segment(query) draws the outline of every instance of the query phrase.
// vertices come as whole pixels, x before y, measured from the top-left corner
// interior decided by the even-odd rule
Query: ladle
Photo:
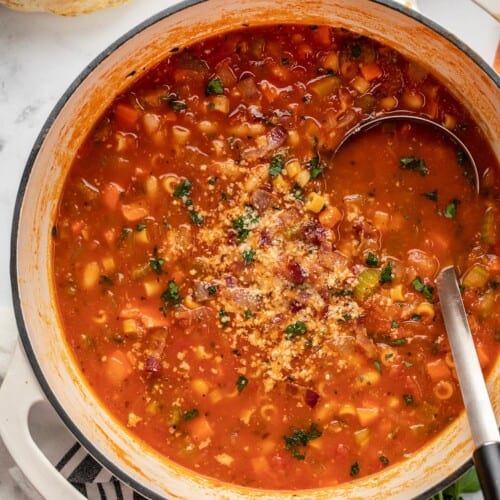
[[[442,270],[438,276],[436,282],[442,312],[451,348],[474,445],[473,459],[485,500],[500,500],[500,435],[483,376],[468,323],[454,267],[450,266]],[[478,170],[473,157],[466,145],[451,131],[442,125],[427,118],[408,114],[389,114],[361,122],[347,132],[333,152],[334,157],[346,143],[365,131],[382,124],[397,121],[420,123],[434,128],[445,135],[463,151],[467,158],[469,166],[474,177],[474,184],[477,194],[480,188]]]
[[[450,266],[443,269],[438,276],[436,282],[442,312],[453,356],[455,366],[470,427],[475,449],[473,453],[473,459],[484,496],[486,500],[500,500],[500,435],[495,416],[488,394],[470,330],[454,267]]]
[[[477,193],[480,187],[478,170],[474,159],[471,153],[467,147],[455,133],[439,123],[425,117],[409,114],[400,114],[389,114],[373,118],[369,118],[359,123],[349,130],[335,148],[332,154],[333,158],[346,143],[367,130],[385,123],[389,123],[399,121],[410,123],[418,123],[429,126],[442,133],[460,148],[464,152],[474,178],[474,185]]]

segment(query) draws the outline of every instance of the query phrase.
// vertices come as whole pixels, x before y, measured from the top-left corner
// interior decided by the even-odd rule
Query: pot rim
[[[153,500],[164,500],[165,497],[161,496],[133,478],[99,451],[72,420],[58,399],[44,375],[37,357],[33,349],[25,323],[20,300],[17,267],[17,248],[20,217],[28,182],[38,154],[51,127],[68,101],[87,77],[108,57],[121,46],[138,34],[171,15],[193,6],[204,3],[210,0],[182,0],[158,12],[129,30],[97,55],[78,75],[59,99],[50,113],[34,143],[22,175],[14,206],[10,246],[10,273],[13,307],[20,338],[29,363],[48,401],[71,433],[92,457],[121,481],[142,495]],[[500,77],[489,64],[467,45],[442,26],[421,14],[392,0],[370,0],[412,18],[435,32],[453,44],[468,57],[500,88]],[[440,491],[460,477],[473,466],[472,457],[460,467],[423,493],[414,498],[418,500],[425,500]]]

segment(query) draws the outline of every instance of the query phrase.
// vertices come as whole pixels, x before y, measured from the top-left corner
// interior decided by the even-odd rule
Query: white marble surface
[[[0,381],[4,376],[16,339],[17,333],[14,325],[10,294],[9,255],[11,219],[18,185],[31,148],[45,120],[62,93],[92,59],[117,38],[135,25],[172,4],[176,0],[135,0],[125,6],[75,18],[65,18],[44,14],[21,14],[0,6],[0,176],[0,344]],[[488,63],[492,64],[500,33],[500,25],[470,0],[417,0],[421,12],[449,30],[484,58]],[[14,484],[8,470],[13,465],[6,450],[0,442],[0,498],[6,500],[27,498],[26,493]]]

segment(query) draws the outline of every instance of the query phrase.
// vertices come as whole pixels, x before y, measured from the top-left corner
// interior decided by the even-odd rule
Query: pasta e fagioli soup
[[[497,360],[500,334],[499,164],[470,115],[427,70],[388,47],[345,30],[322,26],[281,25],[243,28],[176,51],[115,100],[84,141],[68,175],[53,230],[55,288],[64,332],[82,373],[105,407],[132,433],[166,457],[201,474],[245,486],[269,489],[304,489],[335,485],[374,473],[408,458],[442,431],[464,409],[433,281],[441,268],[454,263],[460,272],[464,299],[482,367],[486,374]],[[455,131],[472,152],[480,168],[481,192],[477,193],[462,151],[444,137],[422,126],[403,122],[380,126],[347,143],[333,159],[331,152],[349,129],[365,118],[400,111],[427,116]]]

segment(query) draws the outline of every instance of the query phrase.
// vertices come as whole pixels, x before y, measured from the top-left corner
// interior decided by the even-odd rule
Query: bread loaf
[[[86,13],[90,13],[105,8],[118,6],[126,3],[130,0],[0,0],[0,4],[4,4],[13,9],[28,12],[48,12],[59,15],[72,16]]]

